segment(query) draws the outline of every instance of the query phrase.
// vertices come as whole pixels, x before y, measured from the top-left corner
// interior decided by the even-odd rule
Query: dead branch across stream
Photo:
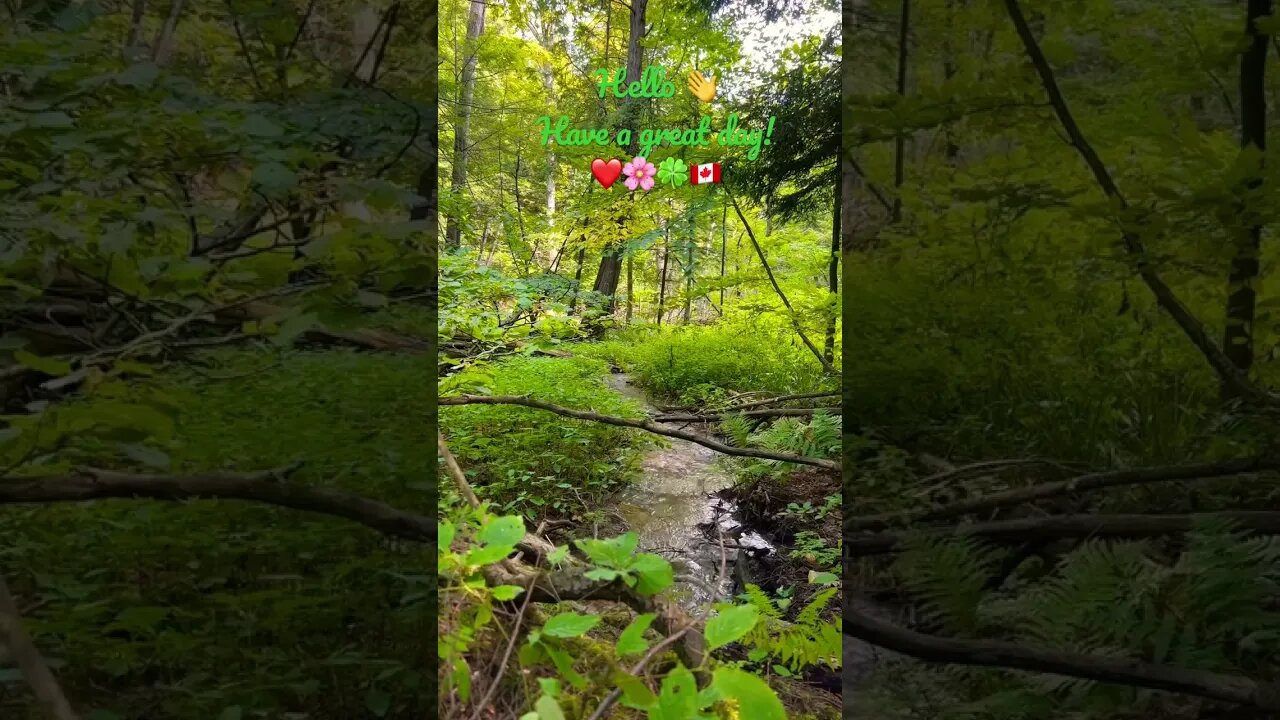
[[[734,447],[692,432],[667,428],[651,420],[640,420],[603,415],[589,411],[568,408],[522,396],[496,396],[460,395],[438,398],[438,406],[458,406],[474,404],[509,405],[518,405],[547,411],[577,419],[594,421],[616,426],[640,429],[656,434],[692,442],[728,455],[781,461],[814,466],[838,471],[840,465],[836,461],[762,449]]]

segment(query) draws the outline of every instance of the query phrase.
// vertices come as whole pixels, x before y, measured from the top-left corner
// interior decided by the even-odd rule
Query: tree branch
[[[80,468],[74,475],[0,478],[0,504],[71,502],[115,498],[145,498],[174,501],[201,498],[233,499],[262,502],[304,511],[341,517],[359,523],[388,535],[433,544],[436,539],[436,522],[429,518],[400,510],[384,503],[336,489],[312,487],[286,481],[301,464],[296,463],[282,468],[250,473],[213,472],[183,476],[126,473],[94,468]]]
[[[1280,456],[1260,456],[1223,461],[1110,471],[1087,474],[1065,480],[1009,490],[958,502],[938,508],[915,510],[860,518],[852,516],[845,521],[845,531],[875,530],[899,523],[937,520],[1025,503],[1052,497],[1120,486],[1172,481],[1201,480],[1280,469]]]
[[[4,577],[0,575],[0,649],[7,650],[26,680],[45,716],[53,720],[77,720],[77,716],[42,656],[22,624],[16,603],[6,584]]]
[[[692,413],[659,415],[652,418],[655,422],[677,423],[690,422],[718,422],[727,417],[735,415],[746,417],[809,417],[818,412],[823,412],[830,415],[842,415],[842,408],[837,406],[820,408],[776,408],[740,411],[734,410],[727,410],[721,413],[714,413],[703,415]]]
[[[1031,648],[1005,642],[982,640],[954,640],[919,633],[869,615],[846,603],[843,613],[843,633],[873,644],[926,661],[1042,672],[1174,692],[1238,703],[1272,711],[1280,709],[1280,687],[1265,685],[1249,678],[1144,662],[1137,660]]]
[[[615,426],[637,428],[656,434],[693,442],[724,454],[796,463],[837,470],[840,465],[835,461],[792,454],[751,448],[736,448],[691,432],[668,428],[649,420],[639,420],[603,415],[588,411],[567,408],[550,403],[520,396],[493,396],[459,395],[438,398],[438,406],[457,406],[473,404],[519,405],[551,412],[568,417],[599,422]]]
[[[1071,538],[1117,537],[1136,538],[1186,533],[1198,521],[1218,518],[1231,520],[1241,529],[1260,534],[1280,534],[1280,511],[1226,511],[1228,512],[1174,515],[1128,514],[1073,515],[1022,519],[958,526],[950,528],[923,531],[928,534],[976,537],[997,542],[1046,541]],[[895,552],[912,533],[845,535],[844,548],[846,558]]]

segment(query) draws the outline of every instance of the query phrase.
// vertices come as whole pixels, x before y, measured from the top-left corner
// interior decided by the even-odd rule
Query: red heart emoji
[[[617,159],[612,159],[607,162],[597,157],[591,164],[591,171],[596,180],[606,189],[616,182],[620,175],[622,170],[622,163]]]

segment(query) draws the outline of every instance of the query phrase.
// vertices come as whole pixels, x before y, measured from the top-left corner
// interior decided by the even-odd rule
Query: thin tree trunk
[[[664,238],[663,249],[659,282],[659,294],[657,316],[657,324],[660,328],[664,312],[665,298],[665,289],[669,256],[670,229],[667,225],[664,229]]]
[[[138,60],[142,54],[140,49],[143,23],[146,14],[147,0],[134,0],[131,13],[130,28],[126,43],[126,59],[132,62]]]
[[[632,321],[634,306],[635,306],[634,293],[633,274],[634,256],[627,256],[627,295],[626,324],[630,325]]]
[[[473,102],[476,70],[478,58],[478,42],[484,27],[485,0],[471,0],[465,48],[466,55],[461,72],[455,117],[454,151],[450,190],[456,195],[461,193],[465,187],[468,146],[468,126]],[[454,214],[447,219],[445,243],[447,249],[461,248],[461,232],[460,219]]]
[[[180,19],[185,0],[173,0],[169,13],[161,29],[156,38],[152,51],[152,59],[154,64],[162,67],[166,65],[171,57],[174,41],[173,37]]]
[[[692,291],[694,276],[696,272],[696,227],[693,236],[688,239],[688,244],[686,253],[685,274],[685,298],[683,312],[683,324],[688,325],[691,321],[692,295]]]
[[[902,0],[899,33],[899,45],[897,83],[897,92],[900,97],[906,96],[908,61],[908,47],[910,12],[910,0]],[[904,182],[905,170],[905,132],[899,131],[895,139],[895,197],[893,203],[891,222],[895,223],[900,222],[902,215],[901,189]]]
[[[573,293],[569,311],[570,315],[574,313],[579,298],[579,294],[581,286],[581,281],[583,266],[585,255],[585,246],[577,252],[575,277],[573,287]]]
[[[721,286],[719,294],[720,296],[720,311],[723,316],[725,301],[725,291],[723,284],[726,267],[727,241],[727,217],[728,203],[724,202],[723,207],[721,230],[722,242],[720,264],[720,274]]]
[[[828,275],[828,289],[831,295],[838,297],[839,263],[841,248],[841,202],[842,194],[837,180],[837,186],[833,192],[832,213],[832,229]],[[823,356],[828,364],[832,364],[834,360],[834,344],[836,320],[836,309],[837,305],[834,298],[830,305],[825,334]]]
[[[1239,233],[1229,272],[1223,350],[1234,365],[1247,375],[1255,359],[1253,334],[1261,243],[1262,226],[1255,222]],[[1246,182],[1246,193],[1255,198],[1262,183],[1261,161],[1266,147],[1266,95],[1265,72],[1269,35],[1258,32],[1256,22],[1272,14],[1272,0],[1248,0],[1247,8],[1246,31],[1250,38],[1250,45],[1242,55],[1240,64],[1241,144],[1242,152],[1249,153],[1253,147],[1258,155],[1258,172]],[[1237,396],[1236,390],[1224,382],[1221,389],[1224,400]]]
[[[36,701],[46,717],[52,720],[77,720],[77,716],[42,656],[22,624],[17,605],[9,590],[4,578],[0,575],[0,647],[16,665],[32,691]]]
[[[730,194],[730,199],[738,216],[741,220],[771,284],[787,311],[789,319],[801,340],[820,362],[827,373],[836,374],[834,367],[822,354],[807,336],[800,324],[794,309],[778,284],[767,261],[762,249],[756,240],[747,220],[743,214],[734,197]]]

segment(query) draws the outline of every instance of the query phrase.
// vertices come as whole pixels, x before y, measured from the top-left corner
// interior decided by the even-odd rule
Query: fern
[[[991,549],[972,537],[945,537],[917,536],[907,540],[904,549],[895,560],[894,569],[909,590],[919,596],[930,616],[954,633],[974,633],[979,627],[979,606],[986,593],[985,587],[996,558]]]
[[[829,588],[817,593],[799,613],[793,622],[781,621],[782,613],[759,587],[748,584],[746,590],[747,600],[761,612],[762,619],[743,639],[744,644],[753,649],[753,659],[770,658],[796,672],[805,667],[822,664],[837,670],[841,667],[842,651],[841,621],[837,618],[834,623],[823,620],[820,615],[837,592],[837,588]]]

